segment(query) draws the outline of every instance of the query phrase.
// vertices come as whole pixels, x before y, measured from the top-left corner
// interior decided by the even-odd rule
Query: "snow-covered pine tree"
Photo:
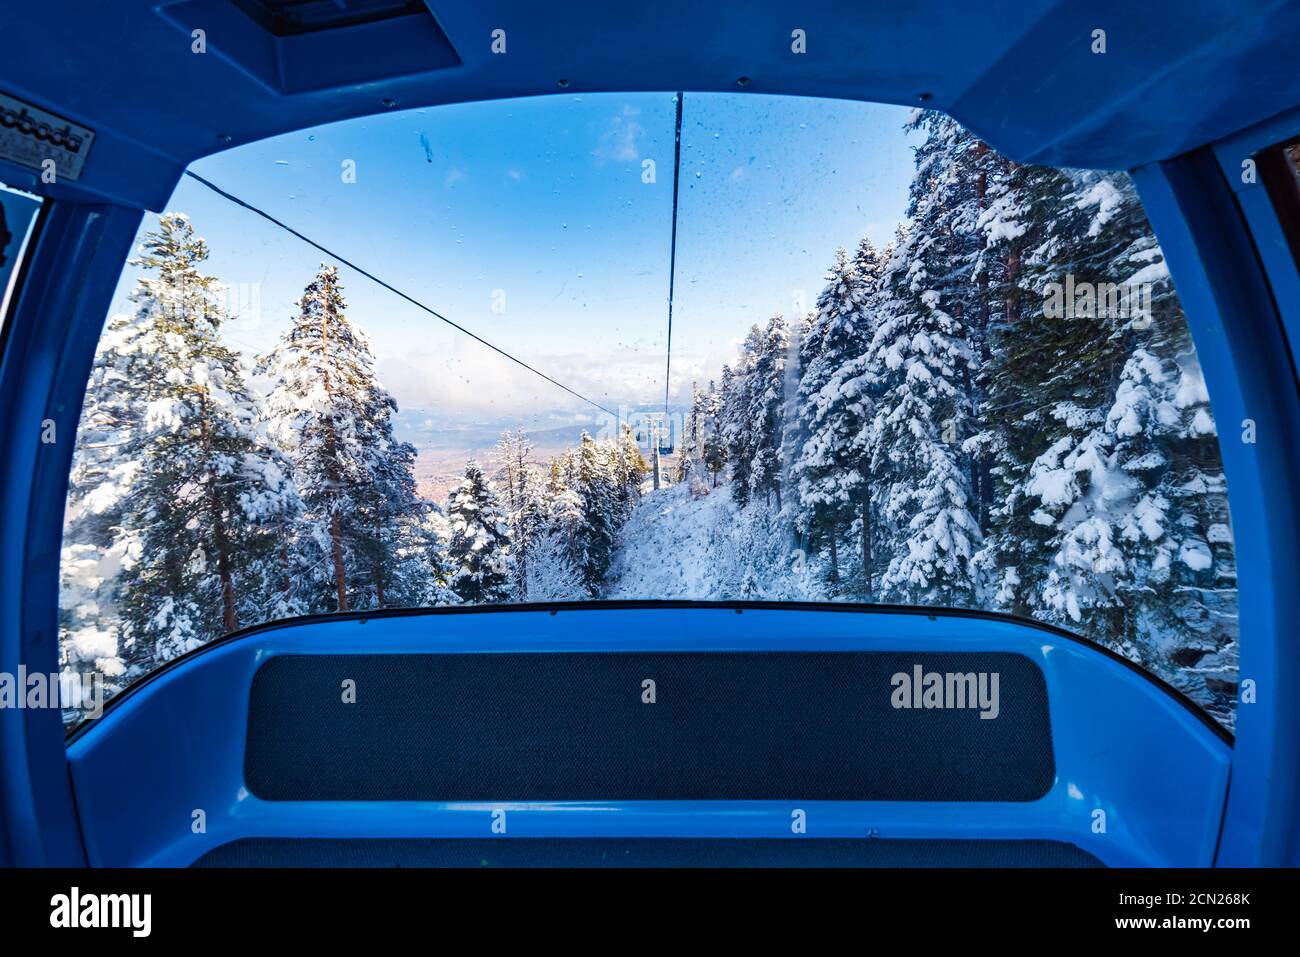
[[[761,500],[768,506],[775,504],[774,515],[782,509],[782,482],[784,467],[780,456],[784,438],[786,367],[789,339],[784,318],[778,314],[771,318],[763,329],[750,372],[750,387],[747,391],[751,455],[749,474],[749,499]]]
[[[985,287],[992,314],[988,328],[989,360],[983,371],[984,390],[980,412],[982,428],[967,444],[990,459],[994,491],[989,531],[978,563],[989,573],[990,600],[1000,607],[1026,617],[1045,611],[1041,590],[1053,556],[1051,521],[1040,511],[1041,497],[1028,494],[1029,474],[1036,460],[1059,442],[1058,458],[1100,424],[1105,380],[1112,376],[1117,359],[1112,331],[1094,316],[1067,324],[1048,319],[1042,306],[1043,290],[1067,271],[1080,228],[1080,211],[1063,207],[1062,197],[1075,194],[1073,182],[1066,171],[1019,165],[994,184],[980,222],[987,244],[977,272],[987,279]],[[1090,371],[1079,376],[1079,366]]]
[[[459,598],[451,586],[455,571],[447,555],[450,538],[449,522],[437,504],[420,499],[412,513],[400,515],[390,560],[390,587],[386,596],[389,607],[431,607],[458,603]]]
[[[582,521],[583,500],[570,484],[572,453],[558,455],[550,461],[545,480],[543,496],[545,533],[562,542],[570,564],[576,567],[579,554],[578,531]]]
[[[549,467],[543,491],[538,497],[543,504],[542,523],[534,538],[528,566],[526,585],[529,601],[569,601],[588,599],[590,594],[574,559],[578,546],[577,532],[582,520],[582,502],[578,495],[564,483],[562,464],[556,459]]]
[[[219,304],[217,280],[199,270],[209,251],[182,214],[161,217],[158,231],[146,234],[136,264],[146,271],[132,297],[137,313],[129,344],[133,400],[143,400],[143,419],[134,422],[120,455],[136,469],[121,505],[121,531],[130,538],[120,582],[119,608],[127,660],[142,672],[241,625],[241,612],[259,621],[271,596],[261,593],[275,562],[277,533],[298,510],[298,498],[283,460],[256,428],[257,409],[239,356],[220,341],[219,331],[224,315]]]
[[[80,541],[92,540],[106,548],[114,538],[114,526],[120,524],[120,505],[137,467],[123,454],[131,440],[142,432],[148,385],[163,375],[158,354],[139,348],[140,339],[152,331],[157,316],[143,286],[137,286],[129,298],[137,306],[134,313],[113,315],[108,322],[100,340],[85,393],[79,424],[69,485],[69,510],[77,520],[77,528],[65,530],[65,538]]]
[[[1036,508],[1030,519],[1048,531],[1049,562],[1040,597],[1047,615],[1074,628],[1085,622],[1085,632],[1136,658],[1147,649],[1139,634],[1140,591],[1152,562],[1165,563],[1164,556],[1140,554],[1151,544],[1158,553],[1168,547],[1165,498],[1154,490],[1164,463],[1144,433],[1159,428],[1147,386],[1160,375],[1159,364],[1139,344],[1150,337],[1103,303],[1079,303],[1054,315],[1049,298],[1041,290],[1032,305],[1044,314],[1045,333],[1058,354],[1063,350],[1062,338],[1084,345],[1083,336],[1092,344],[1089,352],[1075,352],[1064,376],[1074,388],[1054,406],[1039,399],[1051,420],[1045,431],[1050,446],[1031,462],[1025,491]],[[1049,209],[1062,235],[1062,259],[1050,278],[1066,286],[1115,278],[1118,261],[1146,224],[1132,186],[1117,176],[1067,172],[1070,187]],[[1125,455],[1116,447],[1120,434],[1131,452]],[[1101,199],[1100,204],[1087,200],[1090,193]]]
[[[705,469],[711,477],[711,485],[716,489],[719,477],[725,469],[727,461],[727,451],[723,427],[724,418],[723,391],[711,380],[702,405],[701,430],[701,458]],[[722,372],[722,382],[725,389],[731,375],[729,368],[724,365]]]
[[[753,405],[754,378],[752,374],[757,355],[762,346],[763,334],[759,326],[754,324],[744,340],[736,365],[732,369],[724,366],[722,374],[721,402],[722,406],[721,436],[726,449],[726,458],[730,466],[730,491],[738,506],[744,508],[750,500],[750,480],[756,436],[750,416]]]
[[[946,291],[953,315],[965,325],[972,355],[966,388],[972,410],[980,408],[988,389],[986,376],[991,354],[990,329],[995,310],[989,284],[1000,282],[1008,269],[1015,269],[1015,263],[986,255],[986,237],[982,224],[991,196],[1014,166],[950,118],[933,115],[916,117],[916,124],[933,128],[932,136],[945,144],[947,175],[941,185],[946,211],[939,227],[948,233],[951,280]],[[980,419],[973,418],[961,423],[959,434],[968,459],[972,500],[971,510],[983,535],[989,531],[993,501],[992,460]]]
[[[865,278],[843,248],[837,250],[836,262],[827,275],[827,284],[819,296],[804,352],[805,362],[799,385],[799,415],[804,439],[791,470],[797,482],[796,530],[828,554],[830,585],[838,591],[842,577],[840,543],[844,533],[866,509],[869,499],[864,450],[856,445],[870,414],[869,386],[871,377],[863,359],[871,334],[867,311],[867,294],[882,265],[865,238],[856,260],[874,273]],[[863,592],[869,593],[869,560],[863,557]],[[862,536],[862,556],[870,553],[870,523]]]
[[[704,420],[704,397],[698,387],[698,383],[693,381],[689,410],[683,422],[683,433],[680,439],[680,452],[676,477],[677,482],[685,482],[693,474],[697,474],[702,468]]]
[[[349,321],[336,267],[324,265],[304,290],[294,322],[275,349],[260,361],[260,371],[272,382],[265,409],[272,433],[294,464],[294,475],[306,510],[294,543],[295,580],[305,606],[316,612],[387,604],[388,566],[399,543],[393,538],[392,525],[419,522],[423,507],[416,498],[411,470],[415,450],[393,438],[392,419],[398,405],[376,379],[372,354],[366,336]]]
[[[634,433],[630,426],[625,424],[622,427],[618,441],[613,450],[611,464],[613,470],[617,497],[623,519],[640,498],[642,484],[651,469],[642,455]]]
[[[450,528],[448,557],[453,569],[451,587],[462,602],[473,604],[507,602],[511,596],[512,557],[508,517],[491,482],[487,479],[477,462],[467,463],[461,483],[448,496],[447,516]]]
[[[560,536],[550,533],[544,533],[535,541],[535,556],[529,567],[527,584],[530,601],[538,602],[561,601],[582,601],[590,597],[582,575],[572,564],[566,544]]]
[[[1003,498],[990,551],[1001,576],[998,596],[1004,605],[1081,630],[1172,680],[1182,682],[1189,694],[1225,714],[1230,710],[1236,650],[1235,573],[1225,487],[1208,400],[1185,321],[1155,240],[1128,179],[1121,175],[1021,167],[1013,172],[985,218],[991,251],[1012,243],[1024,252],[1012,258],[1019,285],[1004,296],[1011,303],[1023,302],[998,338],[989,401],[1006,437],[999,449],[996,470]]]
[[[521,428],[502,433],[498,446],[498,453],[501,464],[499,475],[510,528],[513,558],[512,571],[512,594],[516,601],[529,601],[529,565],[533,543],[540,533],[544,522],[544,503],[538,487],[537,470],[532,460],[533,445]]]
[[[1120,543],[1133,577],[1119,586],[1128,613],[1126,625],[1138,638],[1142,663],[1168,679],[1229,723],[1236,698],[1237,644],[1236,572],[1224,475],[1208,396],[1188,327],[1162,254],[1129,178],[1122,174],[1079,173],[1076,206],[1087,214],[1087,249],[1096,249],[1097,261],[1083,264],[1105,287],[1105,311],[1113,314],[1118,306],[1121,341],[1127,353],[1103,427],[1111,440],[1115,467],[1135,482],[1130,512],[1121,525]],[[1097,310],[1102,311],[1103,287],[1099,284]]]
[[[101,337],[86,390],[76,439],[65,514],[59,600],[61,667],[74,673],[97,672],[105,677],[110,693],[118,691],[125,668],[119,641],[119,620],[116,604],[120,570],[133,538],[124,525],[123,506],[139,467],[125,452],[143,431],[147,384],[161,377],[155,354],[135,349],[136,340],[153,326],[155,310],[141,307],[139,287],[131,295],[138,308],[132,313],[111,316]]]
[[[1156,393],[1161,397],[1156,409],[1160,453],[1167,460],[1158,487],[1171,503],[1168,527],[1174,545],[1168,550],[1173,560],[1166,577],[1157,571],[1146,580],[1155,593],[1153,605],[1160,613],[1143,622],[1141,633],[1151,635],[1165,678],[1231,725],[1237,698],[1239,629],[1236,563],[1225,476],[1208,394],[1185,321],[1171,310],[1165,310],[1153,328],[1152,351],[1161,361]],[[1108,417],[1118,434],[1124,430],[1123,420],[1114,418],[1116,407]],[[1156,289],[1173,290],[1167,278],[1155,281]],[[1119,449],[1121,456],[1127,451],[1122,434]]]
[[[884,274],[875,330],[866,356],[879,380],[873,419],[867,431],[873,490],[882,520],[881,539],[889,561],[879,583],[883,597],[900,603],[969,606],[977,601],[977,574],[972,560],[982,537],[973,513],[969,461],[961,446],[973,415],[971,385],[974,354],[968,325],[959,317],[971,311],[973,257],[967,257],[968,238],[958,231],[956,207],[965,203],[965,183],[948,161],[956,135],[950,120],[925,112],[915,122],[928,133],[925,143],[917,150],[917,169],[909,197],[910,230],[900,236]]]
[[[366,481],[352,490],[356,509],[349,527],[356,532],[351,537],[356,564],[351,604],[353,608],[407,607],[424,603],[438,568],[428,560],[426,516],[432,505],[419,497],[414,477],[415,447],[394,439],[390,414],[398,409],[394,400],[385,392],[377,389],[371,393],[372,406],[366,420],[374,452]]]
[[[608,568],[621,518],[617,497],[617,478],[612,474],[608,457],[592,437],[584,431],[578,447],[571,455],[572,480],[568,483],[580,500],[580,514],[573,532],[574,563],[591,597],[599,595]]]
[[[782,428],[782,442],[778,454],[782,469],[781,484],[784,491],[779,517],[788,532],[788,545],[793,549],[799,549],[805,544],[796,528],[797,519],[801,512],[795,466],[807,437],[800,386],[805,368],[805,354],[816,314],[815,310],[794,319],[787,327],[787,345],[783,386],[784,400],[781,412]]]

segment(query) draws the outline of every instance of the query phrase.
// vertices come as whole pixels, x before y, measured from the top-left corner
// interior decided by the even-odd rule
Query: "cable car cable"
[[[676,96],[675,135],[672,207],[672,218],[670,248],[670,269],[668,300],[664,412],[664,423],[668,423],[668,412],[670,383],[672,327],[678,214],[681,149],[681,137],[683,114],[684,91],[679,91]],[[657,436],[655,441],[661,441],[661,437]]]
[[[185,174],[224,198],[258,215],[405,300],[420,309],[564,391],[586,403],[617,419],[617,413],[558,381],[519,358],[483,338],[381,279],[372,273],[308,237],[261,209],[224,190],[197,174],[187,170]]]

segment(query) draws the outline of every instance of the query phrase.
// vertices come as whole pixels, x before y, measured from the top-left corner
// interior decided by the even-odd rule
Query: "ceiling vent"
[[[276,37],[287,37],[416,15],[430,16],[423,0],[230,0],[235,6]]]
[[[200,30],[208,48],[269,88],[282,95],[310,93],[419,75],[460,65],[461,60],[424,0],[183,0],[160,7],[160,14],[192,37]]]

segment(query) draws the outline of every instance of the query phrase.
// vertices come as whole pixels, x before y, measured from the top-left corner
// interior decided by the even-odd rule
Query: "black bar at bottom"
[[[0,872],[0,924],[8,941],[77,936],[85,943],[132,938],[139,929],[120,917],[140,913],[148,895],[148,938],[173,943],[230,941],[250,949],[260,944],[400,940],[413,937],[431,944],[470,940],[499,946],[507,936],[522,934],[527,946],[555,941],[648,942],[672,947],[723,934],[730,944],[754,936],[771,946],[789,937],[807,944],[847,931],[857,943],[882,942],[899,936],[928,945],[950,939],[972,945],[1015,939],[1047,944],[1104,936],[1184,940],[1193,936],[1230,945],[1245,933],[1289,931],[1294,925],[1294,872],[1185,870],[767,869],[548,870],[510,869],[411,870],[397,868],[108,871],[37,870]],[[118,928],[53,927],[70,909],[74,889],[79,908],[119,914]]]

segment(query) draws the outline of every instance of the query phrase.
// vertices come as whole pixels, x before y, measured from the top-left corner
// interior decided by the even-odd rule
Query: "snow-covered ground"
[[[609,571],[604,599],[769,600],[821,597],[809,593],[809,582],[784,533],[767,522],[753,509],[739,509],[725,484],[713,489],[702,483],[681,484],[646,493],[621,530]]]
[[[705,600],[718,598],[727,558],[732,554],[731,544],[717,530],[732,527],[737,509],[726,489],[722,488],[700,498],[693,498],[686,484],[648,493],[632,512],[620,535],[620,542],[611,562],[607,599],[639,599],[662,598]]]

